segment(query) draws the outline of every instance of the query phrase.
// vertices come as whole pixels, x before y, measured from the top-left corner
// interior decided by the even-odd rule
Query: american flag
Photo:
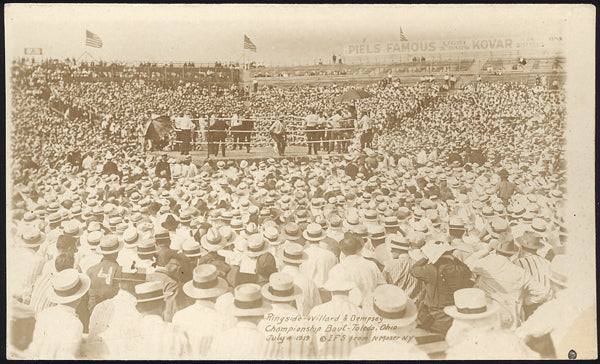
[[[400,26],[400,41],[408,41],[408,40],[404,34],[402,29]]]
[[[93,33],[88,30],[86,30],[86,46],[88,46],[96,48],[101,48],[103,44],[101,39],[100,38],[100,37]]]
[[[247,35],[244,35],[244,49],[247,49],[252,51],[256,53],[257,49],[253,42],[249,39]]]

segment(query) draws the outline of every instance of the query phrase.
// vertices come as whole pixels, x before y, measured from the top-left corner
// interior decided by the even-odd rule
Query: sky
[[[475,38],[498,36],[528,37],[533,36],[560,35],[570,14],[566,9],[555,5],[506,5],[502,6],[480,5],[273,5],[232,4],[218,5],[107,5],[89,4],[67,5],[44,4],[38,5],[12,4],[5,6],[6,40],[7,60],[14,55],[21,56],[25,47],[42,47],[45,56],[57,58],[72,57],[79,58],[86,50],[95,58],[104,60],[168,62],[193,61],[197,63],[220,61],[241,61],[243,57],[243,35],[247,34],[259,50],[256,54],[246,52],[246,59],[261,61],[268,65],[313,64],[317,59],[329,60],[332,54],[341,54],[345,45],[364,41],[371,42],[398,40],[400,26],[408,40],[433,40]],[[100,49],[85,47],[85,32],[86,28],[98,35],[105,45]]]

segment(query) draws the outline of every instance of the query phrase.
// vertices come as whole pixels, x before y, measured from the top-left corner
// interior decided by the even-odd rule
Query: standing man
[[[211,136],[213,145],[212,145],[215,156],[219,155],[218,154],[219,148],[220,145],[222,153],[222,156],[225,157],[225,152],[226,146],[225,141],[227,134],[227,130],[229,127],[228,123],[222,118],[218,118],[210,127],[211,132]]]
[[[195,127],[190,117],[189,112],[186,112],[183,116],[180,121],[180,125],[182,138],[181,155],[188,155],[190,150],[191,137],[192,129]]]
[[[242,125],[241,142],[245,143],[246,147],[247,153],[250,153],[251,139],[251,137],[254,125],[254,121],[253,120],[249,118],[249,115],[245,115],[243,120],[242,121]]]
[[[271,126],[269,130],[271,135],[277,146],[278,154],[283,157],[285,150],[285,127],[282,120],[276,120]]]
[[[305,125],[306,135],[308,146],[308,154],[310,155],[312,150],[316,154],[318,154],[318,145],[317,130],[316,132],[318,117],[315,113],[314,109],[310,109],[310,114],[305,117]]]
[[[231,118],[230,123],[233,139],[233,150],[236,150],[239,144],[240,149],[241,151],[242,147],[243,146],[239,143],[242,142],[242,141],[244,133],[243,132],[243,127],[242,122],[236,111]]]

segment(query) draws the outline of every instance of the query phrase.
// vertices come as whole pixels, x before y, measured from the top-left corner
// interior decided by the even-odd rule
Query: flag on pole
[[[244,49],[247,49],[254,52],[257,52],[257,49],[253,42],[248,38],[248,36],[244,34]]]
[[[103,44],[101,39],[100,38],[100,37],[93,33],[88,30],[86,30],[86,46],[88,46],[96,48],[101,48]]]
[[[400,28],[400,41],[408,41],[408,40],[405,36],[401,27]]]

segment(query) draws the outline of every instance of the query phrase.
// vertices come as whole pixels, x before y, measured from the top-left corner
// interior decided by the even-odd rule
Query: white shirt
[[[346,359],[354,348],[363,343],[360,341],[353,341],[347,340],[351,336],[369,336],[370,332],[360,331],[352,331],[351,327],[348,323],[353,315],[360,316],[364,315],[363,311],[356,305],[351,302],[347,296],[339,295],[333,295],[331,301],[317,306],[310,311],[310,316],[336,317],[340,316],[339,321],[313,321],[316,328],[319,324],[322,328],[317,335],[317,343],[318,357],[322,359]],[[325,328],[330,325],[336,329],[335,334],[325,333]],[[346,340],[330,338],[336,334],[346,335]]]
[[[361,297],[356,301],[352,301],[357,304],[358,304],[379,285],[387,282],[375,263],[357,255],[350,255],[341,262],[332,268],[329,273],[329,277],[340,277],[340,279],[346,279],[354,282],[360,291]]]
[[[238,321],[234,327],[224,331],[215,336],[211,348],[207,357],[213,359],[232,360],[230,359],[247,360],[264,360],[266,356],[267,345],[265,336],[258,328],[256,324],[246,321]]]
[[[300,271],[308,278],[314,281],[318,288],[322,288],[328,277],[329,270],[337,263],[337,257],[330,251],[315,244],[312,244],[304,250],[308,257],[308,259],[301,264]]]
[[[286,265],[281,269],[281,273],[285,273],[293,277],[294,283],[300,287],[302,291],[301,295],[296,298],[296,306],[300,315],[304,317],[308,315],[313,307],[322,303],[320,294],[318,288],[314,282],[302,274],[297,266]]]
[[[214,304],[209,301],[198,300],[194,304],[183,309],[175,313],[172,321],[174,325],[178,326],[186,332],[189,338],[192,351],[192,358],[205,358],[209,351],[212,343],[215,336],[228,329],[233,328],[236,322],[234,316],[229,316],[219,312],[214,308]]]
[[[75,308],[63,305],[58,305],[49,308],[43,311],[37,316],[36,323],[33,335],[33,340],[28,350],[32,359],[43,359],[47,360],[60,359],[75,359],[80,357],[80,349],[83,339],[83,326],[76,313]]]

